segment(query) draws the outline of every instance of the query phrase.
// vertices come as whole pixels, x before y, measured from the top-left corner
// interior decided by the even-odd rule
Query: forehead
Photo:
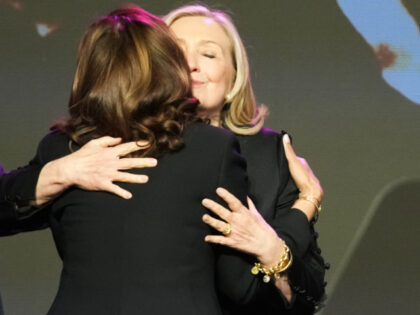
[[[170,27],[175,34],[177,38],[182,40],[186,42],[207,42],[205,41],[213,42],[217,44],[223,48],[230,49],[231,47],[231,43],[229,38],[224,29],[218,22],[211,18],[203,16],[186,16],[178,19],[173,23],[172,23]]]

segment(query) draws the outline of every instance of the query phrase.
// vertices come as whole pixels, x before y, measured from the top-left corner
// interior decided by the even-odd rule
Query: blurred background
[[[296,153],[306,158],[321,181],[325,192],[322,214],[317,224],[323,256],[331,265],[327,278],[328,300],[322,314],[369,314],[375,311],[381,314],[420,314],[420,272],[415,266],[420,232],[416,211],[420,211],[420,107],[412,94],[419,90],[416,72],[420,72],[420,65],[415,62],[420,54],[414,45],[404,49],[404,41],[395,43],[384,35],[390,27],[400,37],[413,44],[417,38],[400,21],[407,19],[417,32],[420,19],[420,2],[416,0],[369,0],[377,6],[364,9],[360,1],[252,0],[200,1],[230,13],[245,43],[249,55],[253,82],[258,102],[266,104],[271,111],[266,127],[278,130],[286,130],[293,136]],[[25,164],[35,155],[36,146],[53,122],[65,115],[68,97],[73,79],[77,46],[83,32],[92,21],[128,1],[108,0],[74,1],[54,0],[33,1],[25,0],[0,0],[0,162],[7,171]],[[56,293],[61,265],[49,229],[0,239],[0,289],[6,314],[25,315],[45,314]],[[146,0],[134,3],[155,14],[162,15],[179,6],[192,2],[163,0]],[[405,89],[384,76],[398,66],[412,76],[406,82],[411,88]],[[396,15],[385,5],[392,2],[402,8],[406,15]],[[374,18],[377,12],[387,12],[379,24]],[[364,24],[354,19],[359,13]],[[407,60],[412,63],[398,64],[398,60]],[[378,41],[371,41],[371,32]]]

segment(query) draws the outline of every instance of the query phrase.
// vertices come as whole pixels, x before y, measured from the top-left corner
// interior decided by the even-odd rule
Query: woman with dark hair
[[[264,107],[257,109],[249,75],[248,62],[245,49],[235,27],[226,14],[220,11],[213,11],[198,5],[180,7],[167,15],[166,20],[176,34],[179,43],[186,54],[193,79],[193,93],[200,101],[199,114],[208,119],[212,125],[229,129],[238,135],[242,153],[247,158],[250,181],[250,194],[261,216],[251,201],[248,210],[225,190],[218,190],[220,196],[227,199],[233,213],[216,203],[206,200],[205,205],[220,218],[204,215],[203,220],[224,235],[214,235],[206,237],[207,241],[222,244],[253,255],[255,262],[261,266],[276,267],[285,253],[285,243],[289,246],[294,257],[293,263],[286,273],[270,273],[272,281],[262,286],[264,292],[244,308],[228,300],[225,306],[233,314],[260,314],[283,313],[310,314],[319,306],[324,292],[324,264],[315,237],[314,220],[322,198],[322,188],[307,164],[295,156],[287,136],[283,138],[274,131],[262,129],[266,112]],[[71,185],[51,185],[52,180],[46,180],[46,172],[40,175],[33,199],[41,204]],[[77,178],[65,181],[92,190],[97,189]],[[25,229],[28,224],[23,220],[16,225],[16,230]],[[59,164],[53,161],[44,168],[55,169],[60,169]],[[100,189],[116,193],[117,184]],[[128,198],[122,193],[128,193],[128,185],[123,185],[119,195]],[[88,149],[85,145],[80,151],[73,153],[71,161],[81,161],[73,155]],[[72,174],[84,175],[71,165]],[[110,148],[99,147],[97,151],[109,152]],[[100,163],[106,164],[106,160],[96,159]],[[10,203],[16,205],[17,199]]]
[[[247,191],[245,162],[235,151],[238,143],[232,134],[198,121],[195,115],[197,104],[191,93],[189,70],[183,54],[163,21],[140,8],[126,8],[115,11],[92,24],[83,37],[78,52],[77,67],[69,104],[69,118],[54,126],[53,131],[42,140],[32,165],[42,165],[71,153],[90,140],[106,135],[137,142],[140,149],[131,156],[159,158],[159,166],[145,171],[152,178],[147,185],[121,184],[134,193],[129,201],[105,192],[91,192],[73,187],[67,190],[51,204],[47,217],[63,266],[58,293],[48,314],[221,314],[217,291],[221,291],[235,301],[241,303],[252,299],[260,287],[260,281],[248,272],[252,265],[248,257],[227,249],[222,249],[203,242],[205,236],[211,229],[200,221],[205,210],[199,202],[205,195],[216,199],[215,190],[221,186],[233,191],[244,203]]]

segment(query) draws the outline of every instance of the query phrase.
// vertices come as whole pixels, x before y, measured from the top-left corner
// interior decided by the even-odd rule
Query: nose
[[[188,65],[189,65],[190,71],[191,72],[199,72],[199,68],[196,55],[193,53],[189,52],[185,52]]]

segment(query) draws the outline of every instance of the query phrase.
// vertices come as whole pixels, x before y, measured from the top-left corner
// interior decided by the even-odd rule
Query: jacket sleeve
[[[44,165],[41,156],[41,148],[43,141],[38,147],[37,153],[33,159],[25,166],[7,173],[1,170],[0,179],[0,236],[12,235],[21,232],[43,229],[47,227],[47,218],[46,216],[48,205],[39,208],[30,206],[30,202],[35,199],[35,191],[40,171]]]
[[[278,148],[279,173],[280,181],[287,183],[282,191],[279,192],[274,219],[270,223],[277,232],[280,238],[282,238],[290,248],[293,254],[293,263],[288,271],[289,283],[295,295],[294,299],[289,307],[292,312],[293,308],[299,314],[313,313],[314,309],[319,307],[324,296],[324,278],[326,265],[321,255],[321,251],[317,243],[317,234],[314,228],[314,222],[308,222],[307,218],[303,212],[298,209],[291,208],[294,202],[298,197],[299,191],[290,174],[281,139],[279,135],[277,144]],[[273,291],[273,296],[277,295]],[[272,303],[276,300],[272,298]]]
[[[228,247],[224,246],[215,245],[217,253],[217,282],[219,291],[223,298],[226,298],[235,303],[242,304],[246,304],[255,297],[260,285],[261,280],[252,275],[250,271],[253,265],[255,259],[250,256]],[[246,205],[246,199],[248,188],[248,181],[246,171],[246,163],[243,157],[239,153],[239,145],[233,134],[228,144],[225,149],[225,151],[219,174],[218,187],[222,187],[228,190]],[[220,198],[216,197],[217,202],[224,205],[228,208],[225,202]]]

